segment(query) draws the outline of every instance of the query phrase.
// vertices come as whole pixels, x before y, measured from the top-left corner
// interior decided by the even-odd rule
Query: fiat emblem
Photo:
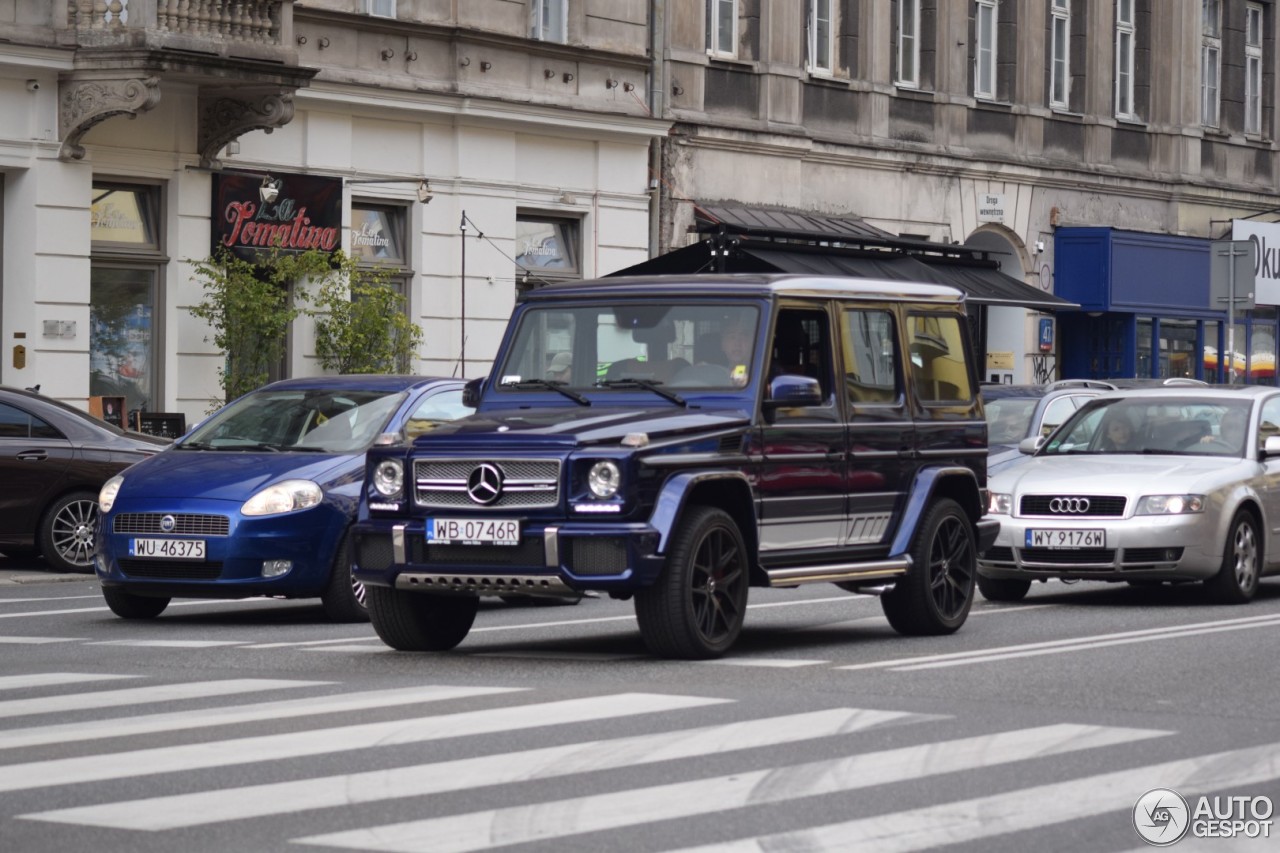
[[[501,495],[503,484],[503,473],[496,465],[485,463],[476,467],[469,475],[467,485],[467,493],[473,501],[482,505],[490,505],[497,501]]]
[[[160,521],[160,530],[165,533],[170,533],[174,531],[176,527],[176,520],[174,516],[170,514],[165,514]]]

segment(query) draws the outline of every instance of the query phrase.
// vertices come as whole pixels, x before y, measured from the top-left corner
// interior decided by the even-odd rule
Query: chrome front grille
[[[496,459],[492,460],[420,459],[413,462],[414,498],[417,505],[425,508],[502,510],[555,507],[559,500],[560,459]],[[502,489],[497,501],[484,505],[472,499],[468,493],[468,481],[475,469],[486,463],[494,466],[502,473]]]
[[[168,513],[120,513],[112,519],[112,531],[118,534],[224,536],[229,534],[229,518],[225,516],[200,514]],[[170,515],[175,522],[172,530],[163,530],[160,521]]]
[[[1127,499],[1123,496],[1087,495],[1025,495],[1020,499],[1019,510],[1020,516],[1042,516],[1054,518],[1104,517],[1124,517]],[[1054,508],[1056,501],[1068,502],[1087,502],[1087,508],[1082,510],[1078,509],[1058,510]]]

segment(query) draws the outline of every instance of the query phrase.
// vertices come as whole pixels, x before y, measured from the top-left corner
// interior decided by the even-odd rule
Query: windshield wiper
[[[257,443],[246,443],[226,446],[218,449],[237,451],[266,451],[275,453],[282,452],[283,447],[277,444]]]
[[[189,441],[176,445],[175,450],[217,450],[218,448],[206,443]]]
[[[502,387],[507,388],[523,389],[532,388],[553,390],[581,405],[590,406],[591,402],[588,398],[565,387],[567,383],[543,379],[531,378],[516,382],[502,383]]]
[[[687,403],[682,396],[672,391],[660,387],[662,383],[658,381],[635,378],[627,378],[625,379],[603,380],[596,383],[598,387],[613,388],[626,388],[639,387],[653,392],[679,405],[687,407]]]

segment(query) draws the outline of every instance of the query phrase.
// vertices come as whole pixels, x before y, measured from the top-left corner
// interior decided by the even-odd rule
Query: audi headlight
[[[403,466],[399,460],[393,459],[384,459],[376,465],[373,472],[372,479],[375,490],[381,495],[389,498],[398,496],[402,492],[404,481],[404,475]]]
[[[261,490],[244,503],[241,509],[242,514],[248,516],[261,516],[285,513],[305,509],[319,504],[323,496],[321,488],[312,481],[296,479],[284,481]]]
[[[992,492],[989,495],[987,512],[991,514],[1011,515],[1012,498],[1012,494],[998,493]]]
[[[1137,515],[1187,514],[1192,513],[1199,513],[1204,511],[1204,495],[1147,495],[1140,499],[1136,511]]]
[[[115,475],[103,484],[100,490],[98,498],[99,510],[104,513],[109,512],[112,507],[124,480],[123,475]]]
[[[620,471],[618,465],[609,459],[595,463],[590,470],[588,476],[588,486],[592,495],[601,499],[607,499],[613,497],[618,491],[620,484]]]

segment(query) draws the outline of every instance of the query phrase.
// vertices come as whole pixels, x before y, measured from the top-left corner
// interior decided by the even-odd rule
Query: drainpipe
[[[650,77],[649,109],[651,117],[662,119],[665,115],[666,68],[665,63],[665,8],[666,0],[649,0],[648,19],[650,42],[649,46],[651,62]],[[655,138],[650,141],[649,161],[649,257],[653,258],[660,254],[662,188],[662,138]]]

